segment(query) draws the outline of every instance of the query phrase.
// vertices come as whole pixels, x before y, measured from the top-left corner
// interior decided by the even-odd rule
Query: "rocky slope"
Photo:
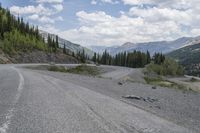
[[[17,63],[52,63],[50,62],[65,64],[72,64],[79,63],[79,61],[75,58],[71,56],[61,53],[63,52],[53,53],[46,53],[42,51],[34,51],[27,53],[21,52],[13,55],[8,56],[10,55],[4,54],[1,50],[0,55],[0,64],[4,64]]]
[[[62,38],[58,37],[59,46],[62,48],[63,48],[65,43],[66,49],[68,49],[73,52],[76,53],[80,51],[82,52],[84,48],[85,53],[89,56],[92,57],[94,54],[95,53],[91,50],[78,44],[76,44]],[[40,33],[45,39],[47,42],[48,35],[49,33],[45,31],[40,30]],[[55,39],[56,39],[56,35],[52,34],[49,34]]]

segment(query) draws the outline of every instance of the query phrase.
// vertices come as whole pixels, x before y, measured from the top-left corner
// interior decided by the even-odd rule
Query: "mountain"
[[[109,48],[105,46],[90,46],[88,47],[94,51],[94,52],[98,53],[102,53],[106,50],[105,49]]]
[[[152,42],[138,43],[134,43],[128,42],[120,46],[108,47],[101,51],[107,50],[110,54],[114,55],[120,52],[124,52],[125,51],[130,52],[136,50],[140,51],[145,52],[148,50],[151,54],[151,55],[155,53],[156,52],[161,52],[165,54],[175,50],[181,48],[185,46],[192,45],[197,43],[200,42],[200,36],[198,37],[193,37],[195,38],[189,37],[183,37],[173,41],[162,41]],[[99,52],[95,49],[97,49],[97,47],[91,47],[95,52]]]
[[[200,41],[199,43],[192,45],[186,46],[177,50],[174,51],[167,54],[167,56],[175,59],[181,64],[185,67],[187,74],[198,76],[200,76]]]
[[[65,43],[66,48],[75,53],[80,52],[78,51],[82,52],[84,48],[85,53],[90,57],[92,57],[94,54],[95,53],[91,50],[78,44],[76,44],[62,38],[58,37],[59,46],[62,48],[63,48]],[[42,36],[45,40],[46,41],[47,41],[48,35],[49,34],[52,38],[56,39],[56,35],[55,34],[51,34],[45,31],[39,30],[41,31],[39,31]]]

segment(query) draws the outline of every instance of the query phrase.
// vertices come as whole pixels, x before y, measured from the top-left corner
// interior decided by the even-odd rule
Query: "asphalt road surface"
[[[17,67],[13,65],[0,65],[0,133],[192,133],[195,132],[172,122],[131,105],[93,90],[89,89],[80,85],[82,84],[77,80],[77,84],[66,80],[62,80],[62,78],[56,78],[50,75],[41,72]],[[125,75],[129,69],[123,73],[120,68],[120,71],[116,73],[115,77],[119,78],[119,75]]]

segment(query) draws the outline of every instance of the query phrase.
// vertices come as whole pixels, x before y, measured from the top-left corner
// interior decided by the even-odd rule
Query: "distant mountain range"
[[[165,54],[173,51],[186,46],[192,45],[198,43],[200,43],[200,36],[196,37],[183,37],[173,41],[162,41],[152,42],[138,43],[134,43],[128,42],[120,46],[107,47],[97,46],[91,46],[90,48],[94,51],[98,53],[101,53],[106,50],[111,54],[114,55],[120,52],[124,52],[125,51],[130,52],[136,50],[146,52],[148,50],[151,54],[151,55],[155,53],[156,52],[161,52]]]
[[[59,46],[62,48],[63,48],[65,43],[66,48],[75,53],[76,53],[80,51],[82,52],[84,48],[86,54],[91,57],[94,55],[94,52],[91,50],[78,44],[76,44],[62,38],[58,37]],[[41,36],[45,38],[45,42],[46,40],[47,42],[48,34],[55,39],[56,39],[56,35],[55,34],[51,34],[45,31],[40,30],[40,34],[43,35]]]

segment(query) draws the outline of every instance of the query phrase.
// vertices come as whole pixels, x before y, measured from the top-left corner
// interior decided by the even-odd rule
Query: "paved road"
[[[109,78],[117,80],[117,79],[121,79],[128,75],[134,71],[134,69],[130,68],[121,67],[111,66],[104,66],[102,67],[113,68],[113,71],[109,72],[106,73],[101,75],[101,76],[105,78]]]
[[[137,108],[136,107],[110,97],[91,90],[76,84],[53,77],[52,76],[43,74],[38,71],[34,71],[15,67],[10,65],[0,66],[0,132],[3,133],[79,133],[123,133],[176,133],[192,133],[192,131],[156,116],[152,114]]]

